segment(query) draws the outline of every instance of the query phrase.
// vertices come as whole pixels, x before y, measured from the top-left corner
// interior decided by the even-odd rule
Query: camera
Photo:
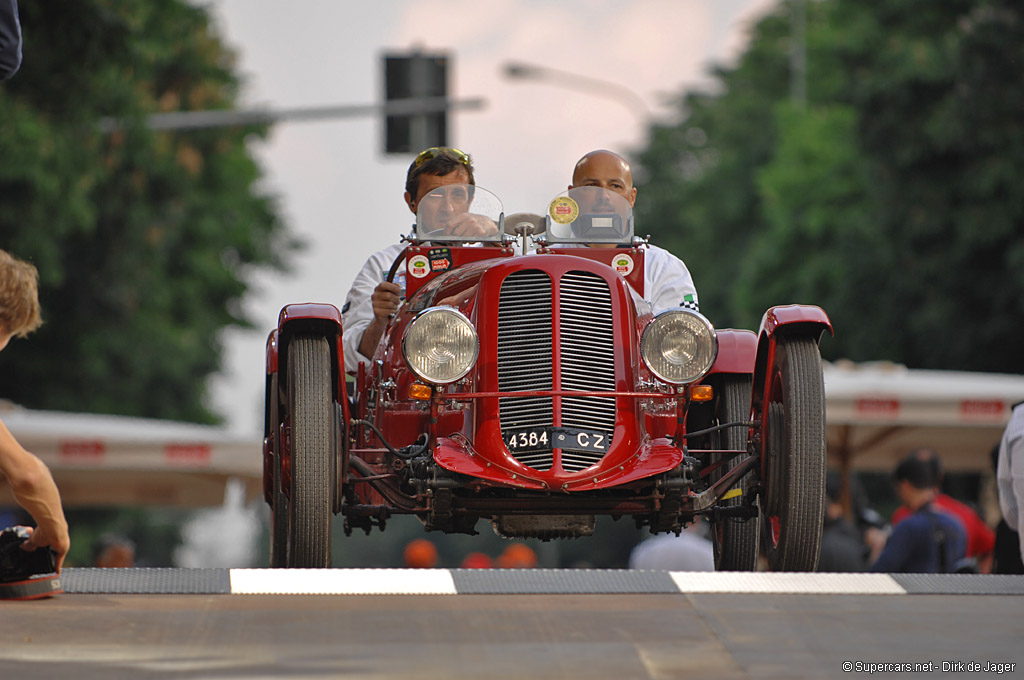
[[[21,545],[29,538],[30,533],[26,527],[8,527],[0,532],[0,583],[12,582],[25,580],[39,575],[48,574],[56,572],[56,553],[50,548],[38,548],[33,551],[26,551],[21,549]]]

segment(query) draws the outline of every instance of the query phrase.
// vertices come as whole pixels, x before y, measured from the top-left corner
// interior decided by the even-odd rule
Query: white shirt
[[[1005,430],[1000,444],[997,468],[997,485],[1000,508],[1007,525],[1012,529],[1020,533],[1020,548],[1022,559],[1024,559],[1024,498],[1024,402],[1014,408],[1009,422]]]
[[[403,243],[397,243],[370,256],[355,278],[342,309],[343,327],[343,342],[345,370],[352,373],[356,373],[358,361],[370,365],[372,359],[361,354],[358,349],[363,334],[374,318],[371,297],[376,286],[386,280],[388,272],[397,257],[404,252],[407,245]],[[405,267],[399,266],[394,280],[405,292]]]
[[[677,257],[668,251],[657,246],[649,245],[645,251],[644,280],[644,297],[652,306],[654,315],[672,307],[682,307],[699,312],[697,292],[691,276],[684,263]]]

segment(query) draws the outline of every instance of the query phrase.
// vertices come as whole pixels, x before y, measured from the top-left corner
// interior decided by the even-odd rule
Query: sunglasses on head
[[[414,166],[418,167],[425,162],[442,156],[446,156],[466,166],[470,166],[470,159],[469,155],[459,149],[447,147],[431,147],[421,152],[414,160]]]

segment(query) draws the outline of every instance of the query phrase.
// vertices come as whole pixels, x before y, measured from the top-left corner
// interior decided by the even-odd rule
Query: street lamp
[[[506,78],[514,79],[548,81],[585,92],[597,96],[614,99],[628,107],[641,123],[645,123],[651,116],[646,103],[638,94],[621,84],[546,67],[518,62],[506,62],[503,67]]]

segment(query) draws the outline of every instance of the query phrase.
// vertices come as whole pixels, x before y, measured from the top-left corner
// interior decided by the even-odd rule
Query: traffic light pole
[[[147,128],[154,130],[181,130],[237,126],[255,126],[287,121],[306,121],[369,116],[426,114],[454,110],[480,110],[487,102],[481,98],[458,100],[451,100],[444,97],[418,97],[377,104],[333,106],[272,110],[257,109],[249,110],[222,110],[188,111],[151,114],[146,120]],[[107,117],[99,120],[98,129],[104,133],[111,133],[127,126],[122,119]]]

